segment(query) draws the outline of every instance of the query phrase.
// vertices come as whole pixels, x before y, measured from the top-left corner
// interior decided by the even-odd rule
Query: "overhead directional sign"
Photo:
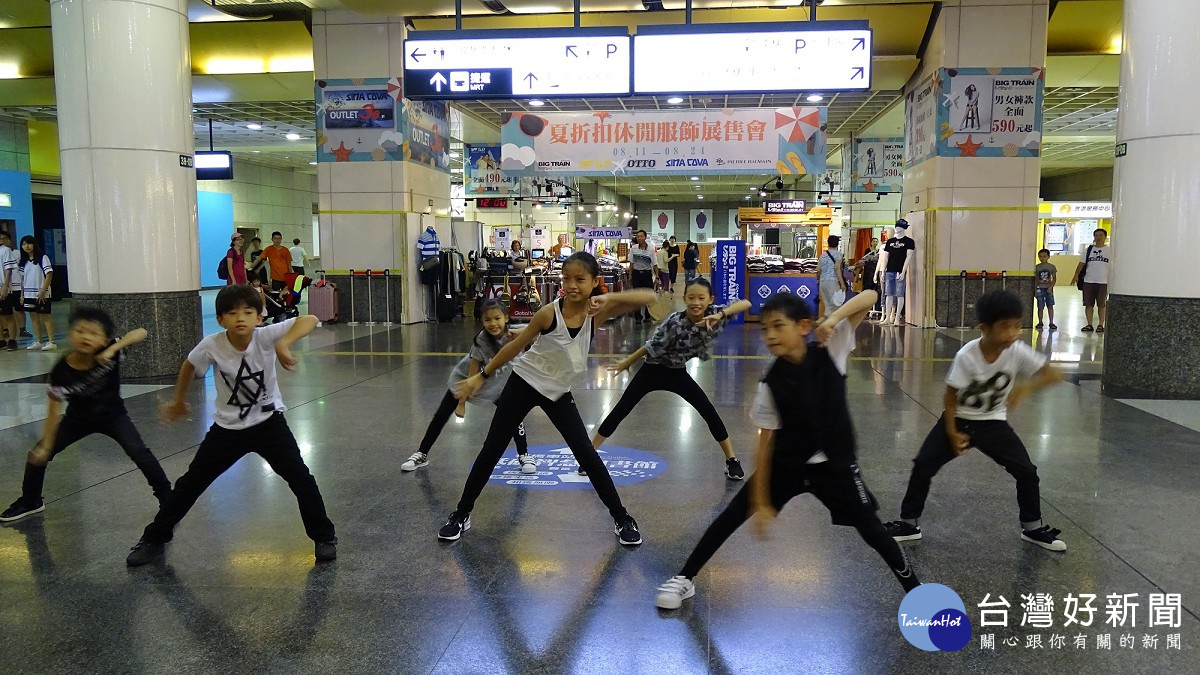
[[[635,37],[634,94],[757,92],[824,92],[844,90],[868,90],[871,82],[872,34],[866,21],[824,21],[818,22],[746,24],[695,24],[688,26],[639,26]]]
[[[530,30],[440,31],[410,32],[404,43],[404,96],[411,99],[472,99],[577,96],[625,96],[630,95],[631,39],[624,28],[593,28]]]

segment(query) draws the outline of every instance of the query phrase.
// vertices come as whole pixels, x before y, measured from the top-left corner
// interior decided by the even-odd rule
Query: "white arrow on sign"
[[[434,76],[430,80],[430,84],[434,85],[437,92],[441,92],[442,86],[448,83],[447,78],[440,72],[435,72]]]

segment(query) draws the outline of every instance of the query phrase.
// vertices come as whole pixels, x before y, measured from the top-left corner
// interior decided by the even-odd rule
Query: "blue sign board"
[[[590,478],[578,474],[579,465],[570,449],[562,444],[530,446],[529,451],[531,457],[537,461],[537,472],[533,474],[522,474],[515,449],[508,449],[493,470],[489,482],[493,484],[540,489],[592,489]],[[649,452],[630,448],[605,445],[598,451],[616,486],[623,486],[643,482],[663,474],[667,468],[667,462],[659,456]]]
[[[818,301],[818,280],[815,276],[811,277],[802,277],[766,274],[749,276],[747,290],[751,306],[750,313],[754,315],[761,314],[762,305],[773,295],[777,293],[793,293],[808,301],[815,317],[817,315]]]
[[[727,305],[746,298],[746,242],[741,240],[727,240],[717,240],[715,250],[715,260],[712,272],[712,277],[717,303]],[[744,320],[744,314],[739,314],[730,319],[730,323],[741,324]]]

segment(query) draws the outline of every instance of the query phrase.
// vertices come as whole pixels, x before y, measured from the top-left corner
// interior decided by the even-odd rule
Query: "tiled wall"
[[[278,230],[284,235],[284,245],[291,247],[293,238],[298,238],[310,256],[314,254],[312,226],[313,205],[316,201],[316,176],[234,159],[234,181],[198,181],[197,190],[232,194],[235,227],[257,229],[265,245],[270,245],[270,232]]]
[[[0,170],[11,171],[30,172],[29,142],[26,122],[0,117]]]

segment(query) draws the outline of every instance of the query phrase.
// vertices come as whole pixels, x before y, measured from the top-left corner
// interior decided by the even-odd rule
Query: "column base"
[[[155,292],[131,294],[103,294],[73,293],[74,306],[88,305],[97,307],[109,313],[121,332],[141,327],[149,331],[149,337],[141,344],[131,349],[121,366],[122,377],[145,378],[177,375],[184,359],[203,336],[201,301],[197,291]]]
[[[1200,399],[1200,340],[1196,336],[1200,329],[1200,298],[1169,298],[1120,295],[1110,295],[1108,300],[1102,381],[1103,393],[1114,398]]]
[[[1034,306],[1034,276],[1010,276],[1005,279],[989,278],[986,282],[980,277],[969,277],[964,281],[960,275],[937,275],[935,282],[935,319],[938,326],[946,328],[963,327],[971,327],[977,325],[975,303],[985,292],[1004,289],[1013,292],[1023,301],[1025,312],[1022,322],[1022,327],[1029,328],[1033,326]]]

